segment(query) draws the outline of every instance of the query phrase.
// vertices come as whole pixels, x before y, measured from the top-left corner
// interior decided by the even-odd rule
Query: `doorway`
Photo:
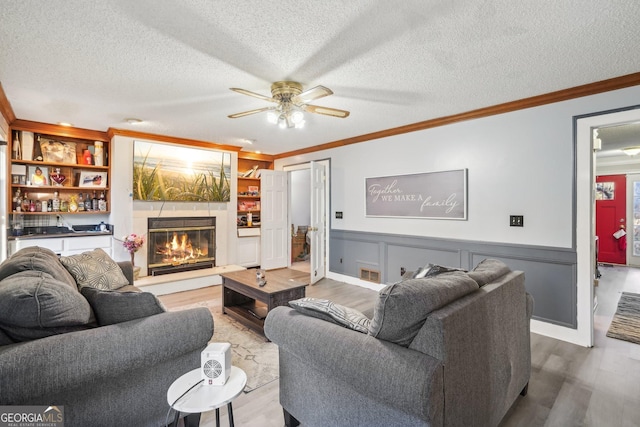
[[[314,284],[326,276],[328,253],[328,234],[329,215],[330,161],[327,159],[283,167],[283,171],[287,172],[289,185],[289,221],[291,236],[289,243],[290,263],[290,268],[310,273],[310,284]]]
[[[594,130],[604,127],[628,123],[640,123],[640,108],[636,106],[611,112],[604,112],[576,118],[575,126],[576,134],[576,147],[575,151],[576,163],[575,210],[575,242],[577,261],[576,287],[577,297],[577,330],[570,330],[558,331],[558,338],[580,345],[591,347],[594,343],[594,279],[596,272],[595,218],[596,162],[594,139]]]
[[[289,171],[289,202],[290,210],[289,212],[291,228],[291,268],[310,273],[311,240],[308,232],[311,222],[311,195],[309,190],[311,183],[311,173],[309,168]]]

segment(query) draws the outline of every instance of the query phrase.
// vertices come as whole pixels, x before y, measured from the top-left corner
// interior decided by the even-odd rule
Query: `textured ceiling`
[[[278,1],[206,0],[46,0],[3,0],[0,9],[0,81],[18,119],[52,123],[67,121],[79,127],[104,131],[110,127],[237,145],[248,139],[256,142],[246,150],[257,149],[272,155],[599,81],[640,71],[640,55],[636,55],[640,31],[640,1],[632,0],[610,2],[598,0],[375,1],[369,0]],[[286,79],[300,81],[306,89],[321,84],[334,90],[334,95],[318,100],[316,104],[351,111],[347,119],[308,114],[305,129],[282,129],[267,123],[265,113],[234,119],[226,118],[229,114],[269,106],[268,102],[232,92],[229,87],[239,87],[268,96],[271,82]],[[135,127],[124,122],[128,116],[146,120]]]

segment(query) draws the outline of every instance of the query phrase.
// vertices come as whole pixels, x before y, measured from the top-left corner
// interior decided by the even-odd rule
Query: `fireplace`
[[[147,270],[148,275],[152,276],[215,267],[215,217],[182,217],[180,218],[148,218]]]

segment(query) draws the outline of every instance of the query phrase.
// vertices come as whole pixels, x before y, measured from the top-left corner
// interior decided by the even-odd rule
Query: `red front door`
[[[596,233],[599,242],[598,257],[598,262],[617,264],[626,264],[626,236],[617,239],[614,234],[622,228],[626,227],[626,175],[605,175],[596,177]]]

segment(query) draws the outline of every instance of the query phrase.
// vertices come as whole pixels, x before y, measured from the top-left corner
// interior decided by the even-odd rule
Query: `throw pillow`
[[[369,334],[377,338],[395,343],[406,347],[411,343],[424,323],[430,313],[478,289],[478,284],[464,273],[459,271],[453,271],[426,278],[409,279],[387,286],[381,290],[374,308],[374,315],[369,326]]]
[[[307,297],[296,300],[290,301],[289,305],[299,312],[303,314],[318,318],[335,323],[350,329],[363,333],[368,333],[369,327],[370,319],[357,310],[337,304],[325,299],[319,299]]]
[[[38,271],[46,273],[77,290],[75,280],[61,264],[57,254],[49,249],[35,246],[33,247],[27,247],[20,250],[14,254],[0,265],[0,280],[22,271]]]
[[[459,271],[464,271],[463,269],[452,267],[448,267],[442,266],[435,264],[428,263],[423,267],[420,268],[413,274],[412,278],[422,278],[435,276],[446,272]]]
[[[485,259],[478,264],[473,270],[467,273],[469,277],[476,281],[480,287],[490,283],[508,273],[511,271],[509,267],[501,261],[496,259]]]
[[[44,337],[73,330],[86,329],[90,321],[91,311],[89,304],[77,290],[54,278],[50,274],[36,271],[22,271],[0,281],[0,324],[5,333],[16,341],[22,341]]]
[[[80,289],[86,286],[104,290],[116,289],[129,284],[120,267],[104,250],[98,248],[93,250],[76,255],[59,257],[64,266],[74,278],[77,284]]]
[[[99,326],[104,326],[123,322],[162,313],[166,311],[161,302],[152,294],[148,292],[133,292],[105,291],[89,287],[83,287],[80,291],[82,295],[86,298],[94,312]]]

